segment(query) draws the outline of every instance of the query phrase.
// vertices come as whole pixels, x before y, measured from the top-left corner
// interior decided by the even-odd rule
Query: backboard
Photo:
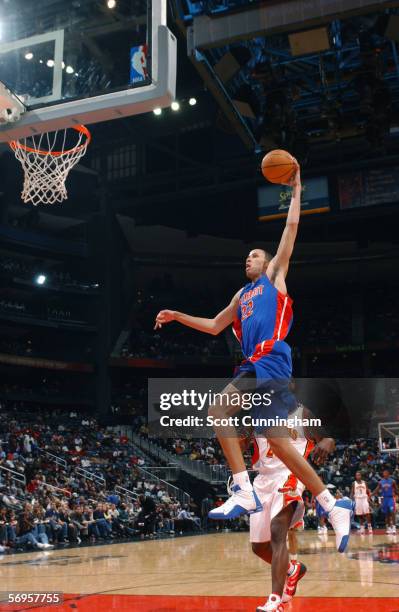
[[[399,421],[392,422],[378,423],[379,442],[379,446],[380,452],[391,453],[399,453]]]
[[[26,111],[19,120],[0,126],[0,141],[8,141],[38,133],[55,130],[79,124],[88,124],[141,113],[170,104],[175,95],[176,73],[176,41],[166,24],[167,0],[0,0],[0,81],[24,104]]]

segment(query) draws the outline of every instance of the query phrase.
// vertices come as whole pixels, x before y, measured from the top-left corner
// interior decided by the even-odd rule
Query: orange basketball
[[[272,183],[281,184],[287,183],[294,175],[296,168],[296,164],[291,154],[284,150],[273,150],[264,157],[262,161],[262,173],[265,178]]]

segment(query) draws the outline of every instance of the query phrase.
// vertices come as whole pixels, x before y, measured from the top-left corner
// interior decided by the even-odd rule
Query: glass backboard
[[[166,0],[0,0],[0,81],[24,103],[27,111],[18,123],[2,126],[0,134],[0,141],[39,131],[46,131],[79,123],[89,123],[133,114],[168,104],[174,99],[176,72],[176,41],[166,26]]]

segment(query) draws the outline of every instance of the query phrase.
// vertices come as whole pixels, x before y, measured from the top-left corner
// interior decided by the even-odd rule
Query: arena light
[[[197,102],[196,98],[192,97],[189,100],[189,104],[190,106],[194,106],[198,103]]]
[[[114,9],[116,5],[116,0],[107,0],[107,5],[109,9]]]
[[[47,59],[46,65],[49,67],[54,67],[54,65],[55,63],[53,59],[49,59],[48,61]]]
[[[43,274],[38,274],[35,280],[36,284],[40,285],[44,285],[47,279],[47,277]]]
[[[25,57],[25,59],[29,61],[33,59],[34,55],[32,52],[27,52],[24,57]]]
[[[73,67],[68,65],[66,68],[66,72],[69,74],[73,74],[74,73],[74,69]]]
[[[158,107],[154,109],[153,108],[153,112],[156,116],[160,116],[162,113],[162,109]]]
[[[171,109],[175,112],[179,110],[180,109],[180,105],[179,102],[175,101],[171,103]]]

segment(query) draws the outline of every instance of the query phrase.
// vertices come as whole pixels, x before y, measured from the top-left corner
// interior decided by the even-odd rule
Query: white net
[[[16,141],[12,141],[10,145],[16,157],[21,163],[24,173],[24,183],[21,198],[26,203],[30,202],[35,206],[39,204],[53,204],[67,199],[66,180],[69,172],[79,161],[86,151],[91,138],[90,133],[85,126],[76,126],[70,130],[66,129],[54,132],[35,135]],[[77,141],[73,146],[69,146],[69,140],[72,133]]]

